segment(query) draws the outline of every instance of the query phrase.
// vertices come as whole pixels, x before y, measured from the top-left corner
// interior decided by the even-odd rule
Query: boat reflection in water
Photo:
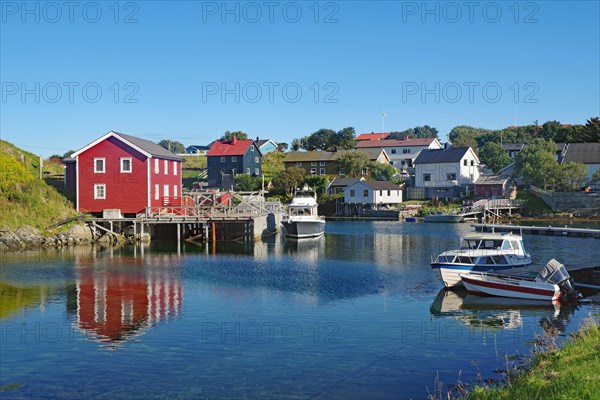
[[[155,268],[141,265],[137,268],[122,268],[118,259],[113,263],[98,265],[93,262],[87,265],[80,265],[76,272],[75,289],[68,292],[69,299],[67,303],[72,305],[70,311],[76,312],[76,325],[89,339],[108,344],[111,349],[117,344],[131,339],[143,333],[150,327],[161,321],[166,321],[177,317],[181,314],[183,296],[179,273],[167,268]],[[132,260],[128,260],[122,264],[130,264]],[[150,262],[151,258],[144,260]]]
[[[316,263],[324,257],[325,245],[325,237],[323,236],[313,238],[307,238],[299,239],[288,237],[285,238],[283,242],[283,255],[285,259],[307,262],[312,262]]]
[[[465,290],[461,289],[454,290],[443,288],[437,295],[430,308],[432,316],[442,318],[449,317],[459,320],[467,326],[485,329],[515,329],[523,327],[525,318],[533,318],[537,319],[545,332],[554,334],[563,332],[568,321],[574,310],[569,304],[562,304],[557,301],[551,302],[543,301],[479,296],[470,294]]]

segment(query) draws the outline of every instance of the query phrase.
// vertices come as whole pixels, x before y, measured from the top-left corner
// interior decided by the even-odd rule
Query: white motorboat
[[[315,192],[306,185],[302,189],[297,191],[288,209],[288,214],[283,218],[282,223],[287,237],[298,238],[310,238],[323,236],[325,228],[325,218],[318,215],[318,206]]]
[[[445,286],[450,287],[462,285],[460,274],[475,271],[504,271],[531,265],[531,257],[525,252],[522,237],[511,233],[506,234],[494,233],[474,233],[466,236],[458,249],[446,251],[437,256],[431,263],[432,269],[438,269]]]
[[[538,275],[534,278],[496,274],[485,272],[477,272],[461,273],[460,276],[466,288],[470,293],[475,294],[514,298],[522,299],[556,301],[563,295],[578,298],[582,296],[573,289],[572,280],[564,266],[553,258],[546,265]]]

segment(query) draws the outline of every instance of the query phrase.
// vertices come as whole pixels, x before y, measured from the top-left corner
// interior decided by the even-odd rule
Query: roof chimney
[[[256,141],[259,141],[259,136],[257,136],[256,139]]]
[[[407,140],[410,138],[407,136],[408,135],[404,136],[403,140]]]
[[[236,144],[237,140],[236,135],[234,132],[232,139],[232,144]]]

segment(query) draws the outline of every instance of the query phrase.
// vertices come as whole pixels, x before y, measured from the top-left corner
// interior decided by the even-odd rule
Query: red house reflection
[[[77,323],[80,328],[93,334],[94,339],[104,342],[121,342],[141,333],[146,328],[161,321],[176,318],[180,315],[182,306],[182,290],[179,277],[167,269],[147,269],[142,267],[138,270],[102,269],[87,267],[78,270],[76,283],[77,297]]]

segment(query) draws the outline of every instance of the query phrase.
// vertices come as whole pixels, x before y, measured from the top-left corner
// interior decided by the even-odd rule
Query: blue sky
[[[387,1],[289,2],[284,1],[232,2],[170,1],[106,2],[24,2],[1,1],[0,61],[1,100],[0,137],[44,156],[82,147],[112,129],[151,140],[172,139],[188,144],[207,144],[227,130],[243,130],[252,136],[288,142],[322,128],[341,129],[351,125],[359,133],[395,130],[427,124],[438,128],[442,141],[453,126],[464,124],[492,129],[557,119],[564,123],[585,123],[587,118],[600,114],[600,13],[598,1],[478,2],[400,2]]]

